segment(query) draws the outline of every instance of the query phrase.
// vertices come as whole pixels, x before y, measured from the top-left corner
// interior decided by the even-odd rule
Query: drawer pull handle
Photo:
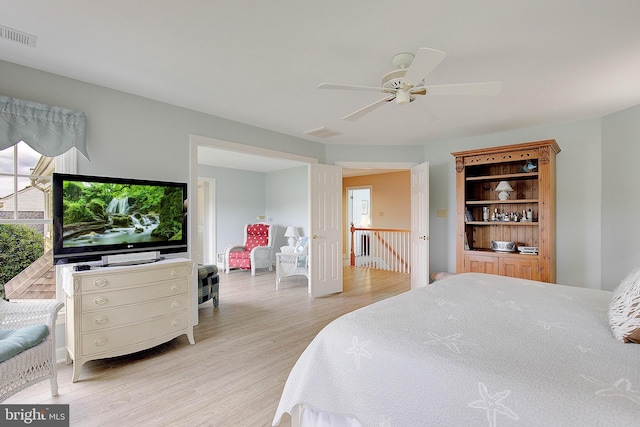
[[[102,305],[106,304],[108,300],[107,298],[103,296],[99,296],[99,297],[94,298],[94,303],[98,305]]]
[[[178,291],[180,290],[180,286],[179,285],[175,285],[175,284],[171,286],[171,291]]]
[[[176,276],[179,274],[179,271],[175,270],[171,270],[170,275],[175,277]]]
[[[99,316],[94,318],[94,322],[99,325],[103,325],[107,323],[108,321],[108,317],[104,316]]]
[[[175,319],[172,321],[172,325],[173,327],[177,327],[181,326],[181,322],[182,323],[180,319]]]
[[[102,346],[106,345],[108,341],[106,337],[102,337],[95,340],[94,343],[97,346]]]
[[[181,307],[181,302],[179,301],[174,301],[171,303],[171,307],[173,308],[177,308]]]
[[[105,287],[107,284],[107,280],[105,279],[96,279],[94,282],[94,286],[99,287]]]

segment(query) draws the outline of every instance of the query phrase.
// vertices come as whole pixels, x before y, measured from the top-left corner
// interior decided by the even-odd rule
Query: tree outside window
[[[55,167],[55,158],[42,156],[22,141],[15,145],[0,151],[0,297],[7,299],[46,299],[55,298],[55,277],[51,252],[52,245],[51,240],[51,177]]]

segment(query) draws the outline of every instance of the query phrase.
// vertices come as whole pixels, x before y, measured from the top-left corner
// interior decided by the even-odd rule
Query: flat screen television
[[[101,260],[103,256],[129,254],[141,252],[174,253],[187,251],[187,221],[186,214],[187,184],[183,183],[54,173],[52,181],[53,227],[53,252],[54,264],[80,263]]]

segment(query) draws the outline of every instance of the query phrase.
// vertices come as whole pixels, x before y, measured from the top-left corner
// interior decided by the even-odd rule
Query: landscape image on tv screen
[[[63,183],[62,196],[63,210],[63,231],[62,248],[69,248],[110,245],[119,245],[175,241],[182,241],[183,223],[183,199],[182,188],[176,186],[148,185],[140,185],[128,183],[90,182],[68,180]]]

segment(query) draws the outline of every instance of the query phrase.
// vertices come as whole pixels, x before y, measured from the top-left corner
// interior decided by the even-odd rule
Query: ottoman
[[[216,265],[205,265],[198,267],[198,304],[201,304],[211,299],[213,300],[213,306],[218,308],[219,302],[219,280],[218,269]]]

